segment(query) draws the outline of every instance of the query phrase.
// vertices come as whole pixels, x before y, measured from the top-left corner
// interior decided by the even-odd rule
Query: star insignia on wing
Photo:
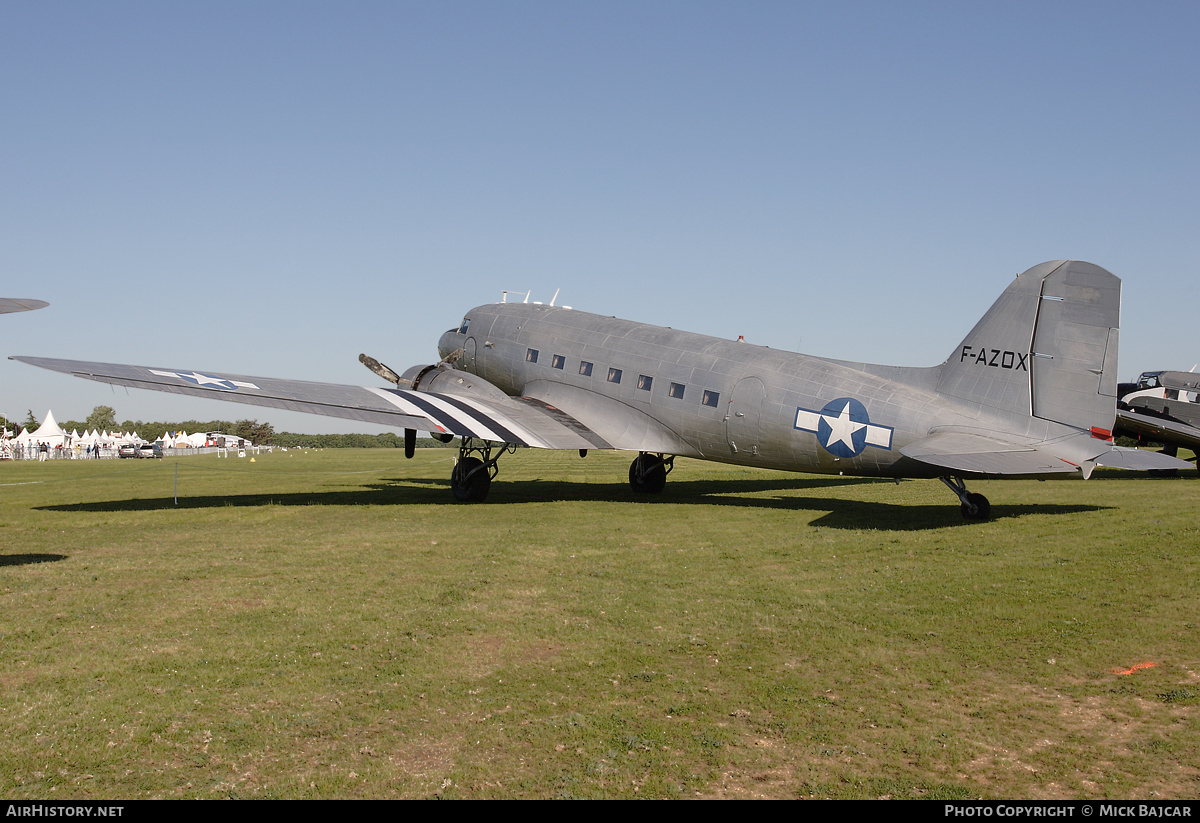
[[[235,391],[240,388],[260,389],[257,385],[248,382],[238,381],[193,371],[187,372],[169,371],[150,369],[151,373],[160,376],[176,378],[185,382],[191,383],[203,388],[214,388],[226,391]]]

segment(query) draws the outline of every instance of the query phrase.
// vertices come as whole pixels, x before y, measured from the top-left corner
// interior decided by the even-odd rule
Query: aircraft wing
[[[1117,413],[1116,432],[1149,440],[1184,447],[1200,453],[1200,428],[1176,421],[1128,410],[1119,409]]]
[[[604,439],[559,409],[532,398],[479,398],[452,394],[403,390],[392,387],[367,387],[230,374],[222,372],[186,370],[19,356],[10,359],[104,383],[322,415],[441,434],[470,437],[525,446],[554,449],[597,449],[612,448]]]
[[[50,304],[46,301],[30,299],[0,298],[0,313],[8,313],[33,310],[43,308]]]
[[[900,448],[902,454],[915,460],[956,472],[993,476],[1037,476],[1066,475],[1082,471],[1085,477],[1091,472],[1091,464],[1134,470],[1157,470],[1191,468],[1191,464],[1163,454],[1112,446],[1085,433],[1059,440],[1012,442],[973,432],[942,430]]]

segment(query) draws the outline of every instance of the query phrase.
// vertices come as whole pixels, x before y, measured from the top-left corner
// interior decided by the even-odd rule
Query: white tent
[[[30,434],[26,429],[16,438],[19,443],[46,443],[52,448],[56,446],[65,446],[69,441],[69,436],[62,430],[54,419],[52,412],[48,410],[46,417],[37,430]]]

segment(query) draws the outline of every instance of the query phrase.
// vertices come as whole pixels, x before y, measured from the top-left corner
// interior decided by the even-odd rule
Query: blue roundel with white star
[[[840,398],[827,404],[821,411],[817,434],[819,442],[832,454],[838,457],[847,458],[857,456],[866,448],[866,428],[869,423],[869,418],[866,410],[862,403],[852,398]]]
[[[819,412],[797,408],[795,428],[801,430],[815,433],[820,444],[826,451],[838,458],[852,458],[862,453],[868,445],[889,450],[891,446],[892,428],[871,423],[865,406],[855,398],[843,397],[827,403]]]

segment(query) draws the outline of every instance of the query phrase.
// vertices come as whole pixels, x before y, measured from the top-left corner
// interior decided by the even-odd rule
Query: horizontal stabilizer
[[[901,453],[913,459],[955,472],[994,476],[1024,476],[1059,475],[1080,472],[1084,478],[1090,476],[1093,466],[1101,466],[1139,471],[1191,468],[1192,464],[1161,453],[1113,446],[1083,433],[1073,437],[1051,441],[1016,443],[1002,441],[990,436],[964,431],[939,431],[900,449]]]
[[[901,453],[913,459],[956,472],[993,475],[1030,475],[1069,473],[1079,470],[1076,466],[1050,454],[1041,452],[1034,445],[1010,443],[975,433],[942,430],[899,449]]]
[[[1159,452],[1122,447],[1114,447],[1111,451],[1097,457],[1094,462],[1102,466],[1140,471],[1170,470],[1177,469],[1193,469],[1193,464]]]

